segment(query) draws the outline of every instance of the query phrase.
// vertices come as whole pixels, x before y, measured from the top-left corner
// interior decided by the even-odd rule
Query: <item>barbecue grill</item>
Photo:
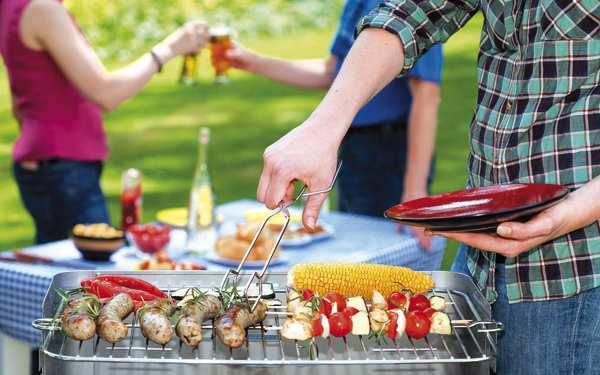
[[[286,316],[268,315],[264,322],[247,330],[247,340],[240,348],[229,349],[216,338],[211,320],[203,324],[203,340],[195,350],[185,345],[176,336],[164,347],[144,339],[133,315],[126,319],[130,331],[124,340],[113,345],[97,338],[82,342],[67,338],[56,328],[50,328],[45,324],[54,317],[61,298],[55,289],[78,288],[81,280],[101,274],[117,274],[134,276],[149,281],[170,295],[177,289],[195,287],[204,290],[220,286],[223,276],[222,272],[202,271],[123,271],[116,272],[74,271],[56,274],[43,303],[43,317],[32,324],[42,331],[42,345],[40,349],[40,374],[48,375],[93,374],[155,374],[167,372],[171,374],[230,374],[240,372],[247,374],[287,374],[308,373],[331,374],[365,373],[474,374],[487,374],[495,367],[496,347],[496,332],[502,328],[501,323],[492,321],[490,315],[490,306],[467,275],[440,271],[429,272],[436,284],[433,293],[444,297],[449,304],[446,310],[452,320],[472,320],[472,324],[456,324],[451,335],[429,334],[425,339],[413,340],[405,336],[394,342],[388,338],[377,340],[372,337],[348,335],[344,337],[316,338],[314,346],[306,347],[307,342],[298,342],[282,338],[277,329],[285,321]],[[273,290],[275,297],[273,303],[286,301],[286,272],[267,272],[262,279],[263,290]],[[238,281],[252,280],[252,273],[241,271]]]

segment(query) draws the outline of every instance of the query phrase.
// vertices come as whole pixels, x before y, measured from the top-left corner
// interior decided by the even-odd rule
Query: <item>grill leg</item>
[[[40,353],[39,348],[36,348],[31,350],[30,369],[30,371],[31,375],[39,375],[41,374],[41,370],[39,366],[40,363],[39,358]]]

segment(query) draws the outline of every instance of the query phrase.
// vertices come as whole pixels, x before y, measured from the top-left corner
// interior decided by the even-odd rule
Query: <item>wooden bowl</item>
[[[71,239],[76,247],[80,252],[85,260],[104,261],[109,260],[110,256],[125,245],[125,236],[111,238],[91,237],[71,234]]]

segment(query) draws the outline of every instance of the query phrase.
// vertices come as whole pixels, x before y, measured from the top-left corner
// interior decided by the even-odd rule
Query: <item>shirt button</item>
[[[513,102],[509,101],[507,103],[507,110],[509,110],[509,112],[512,108],[512,103]]]

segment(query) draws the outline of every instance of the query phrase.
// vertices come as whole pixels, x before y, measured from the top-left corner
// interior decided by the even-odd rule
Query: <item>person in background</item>
[[[425,232],[429,235],[437,234],[462,242],[452,269],[468,274],[492,305],[492,317],[503,324],[504,330],[498,334],[496,368],[497,374],[600,374],[600,368],[600,216],[600,41],[599,2],[595,0],[567,1],[552,0],[507,2],[502,0],[476,1],[451,1],[404,0],[386,2],[358,23],[359,34],[334,83],[321,103],[308,119],[265,150],[263,171],[258,185],[257,198],[271,209],[291,198],[293,182],[299,179],[314,191],[327,187],[335,171],[338,147],[358,110],[398,74],[407,74],[421,55],[435,44],[445,42],[482,8],[484,16],[478,63],[478,100],[470,129],[469,188],[511,183],[546,183],[563,185],[570,190],[568,197],[524,222],[503,222],[492,232]],[[316,195],[308,198],[303,215],[303,224],[313,228],[324,196]]]
[[[340,152],[344,165],[340,172],[336,185],[338,210],[345,212],[382,217],[385,210],[402,202],[427,196],[433,169],[433,159],[439,102],[442,67],[442,49],[440,44],[430,49],[407,75],[394,80],[359,111],[341,143]],[[232,67],[262,75],[270,79],[300,88],[311,89],[329,89],[354,41],[354,32],[357,21],[379,5],[380,0],[346,0],[337,32],[332,43],[330,57],[322,60],[287,61],[258,55],[236,45],[226,53]],[[430,249],[430,238],[424,236],[423,229],[412,227],[413,231],[423,248]]]
[[[107,206],[100,185],[102,163],[109,155],[101,111],[112,111],[125,101],[140,92],[156,73],[161,71],[163,65],[176,56],[197,51],[208,39],[208,25],[199,22],[187,23],[175,31],[145,54],[124,68],[108,73],[86,40],[75,19],[59,0],[0,0],[0,51],[7,69],[12,101],[12,111],[21,131],[12,151],[13,169],[23,203],[35,221],[36,229],[36,244],[67,238],[68,232],[76,223],[110,223]]]

